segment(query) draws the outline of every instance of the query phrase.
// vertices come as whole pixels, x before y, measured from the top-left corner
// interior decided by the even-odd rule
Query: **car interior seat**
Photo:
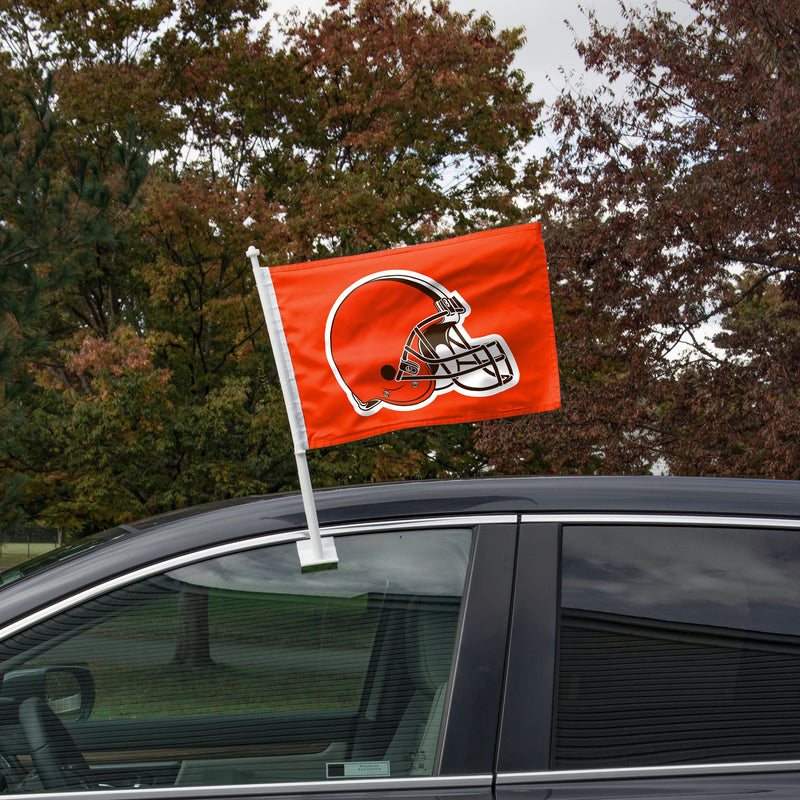
[[[410,604],[406,612],[405,635],[406,670],[412,685],[412,693],[385,754],[385,760],[390,761],[391,776],[432,775],[443,715],[448,680],[453,653],[458,606],[429,600],[417,599]]]

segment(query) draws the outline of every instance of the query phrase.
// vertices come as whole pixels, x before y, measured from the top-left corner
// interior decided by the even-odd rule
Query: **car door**
[[[5,688],[26,686],[20,674],[67,667],[91,673],[95,696],[88,719],[54,719],[52,697],[36,703],[2,692],[6,710],[0,721],[0,751],[7,759],[6,784],[9,791],[71,791],[143,788],[182,792],[188,787],[263,787],[263,791],[329,792],[374,786],[376,791],[442,785],[469,790],[490,789],[505,651],[516,522],[471,518],[435,524],[422,520],[335,529],[339,568],[305,573],[300,567],[294,534],[277,534],[200,551],[114,579],[108,586],[88,587],[77,603],[49,617],[45,612],[0,643]],[[32,753],[30,730],[45,731],[45,741]],[[41,763],[45,750],[56,766]]]
[[[522,520],[509,654],[509,666],[498,758],[497,800],[625,798],[749,797],[794,798],[800,791],[800,545],[800,524],[795,520],[631,514],[580,515],[551,522]]]

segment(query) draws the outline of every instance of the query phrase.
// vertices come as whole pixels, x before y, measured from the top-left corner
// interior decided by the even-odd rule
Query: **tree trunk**
[[[172,661],[174,665],[190,667],[200,667],[209,666],[214,663],[210,654],[210,644],[208,618],[208,596],[206,592],[184,591],[179,595],[178,604],[178,631],[175,651]]]

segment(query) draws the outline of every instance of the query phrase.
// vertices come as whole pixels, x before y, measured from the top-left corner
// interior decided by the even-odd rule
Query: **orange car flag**
[[[480,232],[448,240],[349,257],[267,268],[258,266],[256,250],[249,251],[266,316],[273,316],[270,333],[277,360],[284,363],[281,379],[297,450],[329,446],[409,427],[484,420],[555,409],[560,405],[557,359],[545,251],[539,223]]]

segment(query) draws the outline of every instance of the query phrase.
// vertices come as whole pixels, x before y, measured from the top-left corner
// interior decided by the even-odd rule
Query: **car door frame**
[[[219,787],[193,787],[195,794],[206,796],[243,796],[281,794],[326,795],[354,790],[375,797],[398,790],[463,790],[465,797],[487,796],[491,793],[506,659],[519,516],[514,514],[474,515],[461,516],[388,520],[332,527],[324,533],[347,534],[419,528],[441,529],[470,527],[473,532],[472,552],[464,593],[449,693],[445,706],[437,765],[432,776],[370,780],[344,780],[316,786],[300,784],[266,784]],[[76,599],[64,599],[49,609],[41,609],[17,620],[5,629],[18,632],[86,599],[159,572],[214,555],[300,539],[296,531],[258,535],[168,559],[167,563],[143,565],[79,593]],[[185,795],[187,787],[161,786],[148,790],[148,796],[176,797]],[[106,790],[114,794],[130,790]]]
[[[567,525],[631,525],[712,528],[767,528],[791,531],[800,536],[800,519],[793,518],[665,513],[596,513],[524,515],[520,521],[519,552],[515,577],[508,660],[495,778],[495,800],[544,800],[557,797],[566,800],[595,800],[625,796],[670,800],[692,796],[737,796],[752,792],[764,793],[777,800],[796,798],[800,785],[800,758],[790,761],[734,761],[656,766],[558,770],[552,769],[558,677],[561,576],[561,551],[563,528]]]

